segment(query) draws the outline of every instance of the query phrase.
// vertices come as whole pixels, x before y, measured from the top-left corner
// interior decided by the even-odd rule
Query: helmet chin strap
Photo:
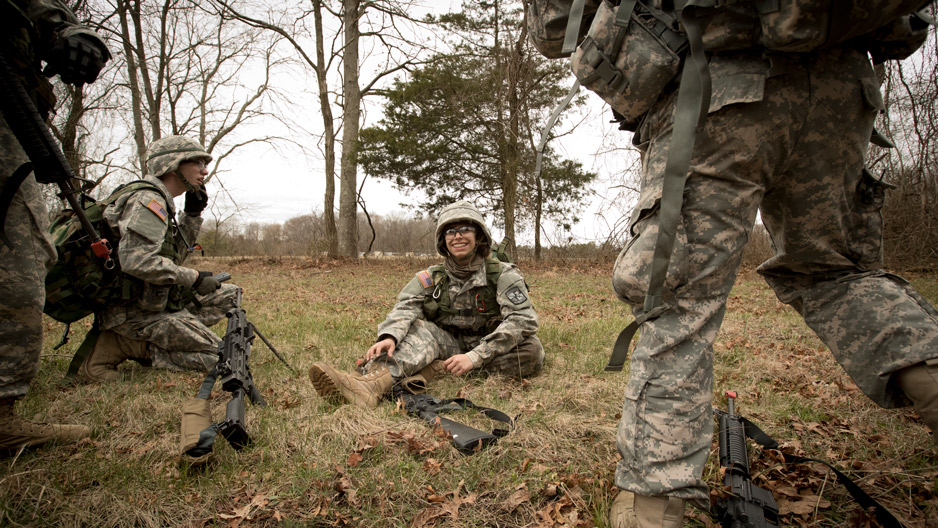
[[[201,189],[194,186],[180,173],[178,169],[174,172],[180,181],[181,180],[188,192],[201,193]]]

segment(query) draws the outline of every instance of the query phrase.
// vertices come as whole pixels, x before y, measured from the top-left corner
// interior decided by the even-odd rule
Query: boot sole
[[[340,392],[338,387],[329,375],[317,365],[313,365],[309,371],[309,377],[318,395],[323,398],[334,403],[343,403],[347,402],[346,398]]]

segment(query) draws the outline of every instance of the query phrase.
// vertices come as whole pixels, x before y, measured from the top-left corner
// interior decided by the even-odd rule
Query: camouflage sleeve
[[[398,343],[405,337],[414,320],[425,318],[423,311],[423,305],[426,295],[426,291],[416,275],[399,293],[397,302],[384,321],[378,325],[377,336],[379,340],[385,336],[390,336]]]
[[[479,367],[495,356],[509,352],[523,340],[536,333],[539,327],[537,315],[533,308],[524,279],[517,267],[511,264],[502,264],[504,269],[497,285],[497,299],[500,309],[502,321],[491,333],[484,337],[475,348],[467,353],[475,367]]]
[[[169,226],[169,213],[163,198],[158,193],[144,190],[131,194],[122,205],[117,223],[120,234],[118,253],[122,271],[151,284],[177,284],[191,286],[198,277],[198,271],[176,265],[172,260],[159,254]],[[116,205],[120,207],[123,200],[119,200]]]
[[[40,46],[39,51],[41,56],[44,50],[43,46],[52,42],[58,36],[58,32],[73,26],[78,26],[78,21],[74,14],[59,0],[19,0],[15,2],[23,10],[35,29],[39,42],[36,46]]]

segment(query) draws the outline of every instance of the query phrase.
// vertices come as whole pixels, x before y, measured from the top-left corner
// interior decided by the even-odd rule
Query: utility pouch
[[[676,19],[671,15],[655,10],[636,0],[624,0],[618,7],[605,0],[598,9],[586,36],[571,58],[573,72],[582,85],[596,93],[624,118],[622,122],[626,129],[633,130],[639,118],[649,110],[680,70],[681,57],[688,45],[686,37],[677,30]]]
[[[525,18],[529,36],[536,49],[544,56],[551,59],[569,57],[572,50],[564,51],[563,47],[568,24],[571,21],[578,26],[575,33],[578,42],[586,34],[587,30],[599,4],[599,0],[526,0],[527,6]]]
[[[138,301],[139,308],[148,312],[159,312],[164,310],[167,306],[172,285],[161,285],[144,283],[142,293]]]

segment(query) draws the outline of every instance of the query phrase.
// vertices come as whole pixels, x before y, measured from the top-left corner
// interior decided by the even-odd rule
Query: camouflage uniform
[[[525,377],[537,373],[543,365],[544,349],[535,334],[538,328],[538,320],[529,298],[525,282],[516,265],[500,262],[501,272],[497,285],[496,294],[501,313],[497,316],[479,315],[476,296],[487,284],[485,265],[468,279],[461,280],[448,272],[448,289],[453,309],[472,313],[468,316],[457,313],[445,316],[435,323],[427,320],[423,310],[425,300],[434,294],[435,287],[424,287],[420,276],[429,277],[430,272],[422,272],[413,278],[399,294],[397,303],[377,331],[379,341],[391,336],[397,344],[392,357],[381,356],[370,363],[385,364],[395,380],[417,373],[436,359],[446,359],[454,355],[466,353],[475,369],[518,377]]]
[[[56,258],[56,253],[48,234],[49,220],[44,200],[34,176],[30,174],[21,185],[14,197],[4,220],[4,228],[13,246],[12,250],[0,242],[0,336],[0,398],[20,398],[26,394],[30,382],[37,372],[42,343],[42,316],[45,299],[44,277]],[[68,29],[89,31],[77,25],[76,17],[61,3],[54,0],[38,0],[28,2],[16,1],[15,5],[34,27],[37,40],[32,41],[25,27],[16,27],[18,20],[7,12],[7,5],[3,5],[4,22],[2,26],[8,33],[3,44],[8,63],[21,74],[21,79],[40,111],[45,114],[55,105],[51,84],[39,74],[39,56],[46,46]],[[0,115],[0,189],[4,188],[13,172],[28,159],[5,120]]]
[[[226,283],[221,289],[197,299],[201,307],[192,304],[173,312],[170,299],[174,285],[190,288],[198,277],[198,271],[181,265],[189,253],[184,241],[195,241],[202,223],[202,217],[179,214],[178,225],[182,236],[176,236],[176,257],[172,260],[159,254],[168,229],[177,228],[171,219],[176,214],[174,202],[165,198],[170,193],[159,178],[149,176],[145,179],[160,188],[162,193],[149,189],[143,189],[123,196],[105,209],[104,218],[119,236],[118,254],[122,271],[145,282],[140,298],[110,307],[101,314],[101,330],[111,330],[126,339],[146,341],[150,359],[155,367],[177,370],[208,370],[218,361],[217,349],[220,339],[208,328],[222,320],[226,312],[234,307],[237,287]]]
[[[675,308],[644,325],[633,357],[616,444],[622,457],[615,476],[618,487],[646,496],[669,495],[709,507],[707,488],[701,477],[709,452],[712,432],[713,342],[723,318],[726,300],[736,277],[742,252],[759,210],[777,254],[758,268],[782,301],[796,308],[866,395],[885,408],[910,404],[890,374],[938,355],[938,314],[903,280],[882,271],[882,185],[862,173],[875,115],[882,109],[882,99],[866,52],[844,46],[809,53],[770,55],[767,61],[759,52],[715,53],[710,64],[714,88],[707,120],[699,131],[684,194],[682,214],[666,280],[666,301]],[[632,239],[616,261],[613,277],[614,291],[639,314],[646,293],[657,229],[658,204],[671,135],[676,92],[663,95],[641,123],[633,140],[643,153],[643,189],[631,220]]]

